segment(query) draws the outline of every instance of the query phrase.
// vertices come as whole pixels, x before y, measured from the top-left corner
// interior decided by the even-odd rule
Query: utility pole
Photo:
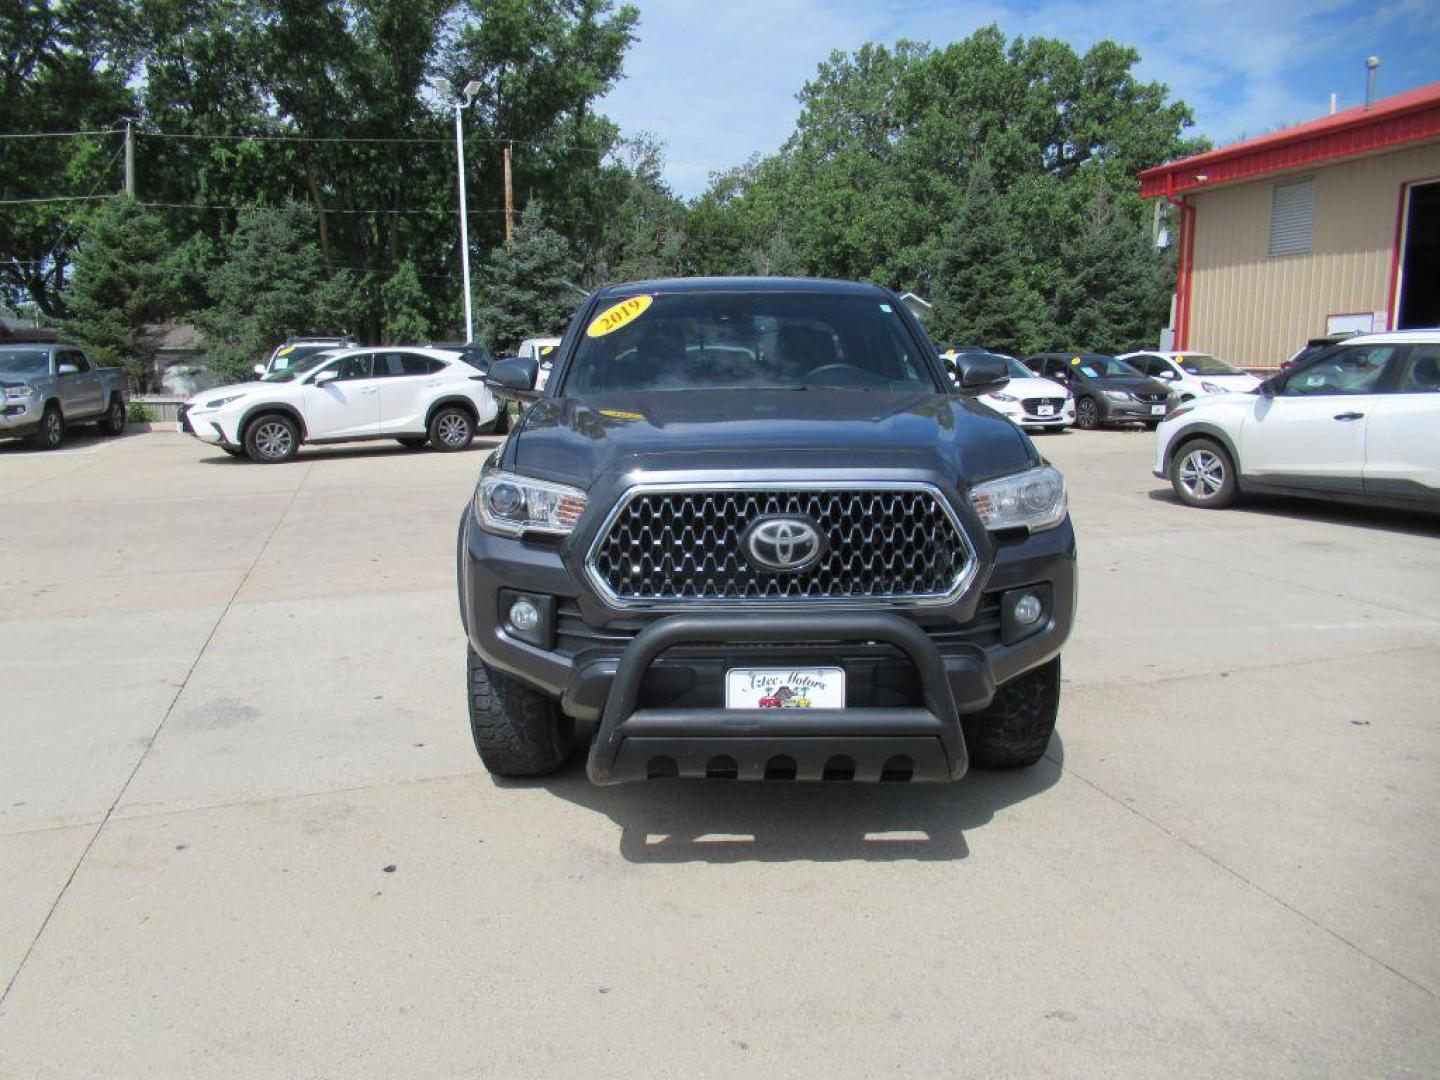
[[[127,118],[125,128],[124,167],[124,192],[127,197],[135,198],[135,190],[134,142],[132,121]]]
[[[505,241],[507,245],[511,243],[513,234],[513,201],[512,180],[511,143],[507,142],[503,148],[503,162],[505,217]]]
[[[467,345],[473,341],[473,327],[470,267],[468,240],[468,221],[462,119],[462,105],[456,104],[455,109],[455,120],[458,172],[459,207],[463,286],[466,339]]]
[[[478,81],[472,79],[457,96],[448,80],[441,76],[430,79],[430,84],[446,104],[455,110],[455,124],[460,227],[460,239],[464,301],[466,344],[473,341],[473,324],[470,269],[468,239],[468,216],[466,192],[462,115],[463,109],[471,104],[482,87]]]

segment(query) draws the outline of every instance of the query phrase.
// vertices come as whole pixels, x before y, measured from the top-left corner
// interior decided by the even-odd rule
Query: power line
[[[261,141],[307,143],[349,143],[412,144],[420,143],[433,144],[444,144],[450,141],[446,138],[418,137],[310,136],[275,134],[213,134],[179,133],[136,129],[136,135],[174,140]]]
[[[399,209],[385,208],[377,209],[327,208],[317,210],[315,207],[301,203],[304,207],[318,214],[388,214],[421,215],[441,214],[458,215],[459,211],[455,209]],[[155,208],[163,208],[236,211],[264,208],[265,204],[255,204],[240,206],[221,204],[197,204],[193,203],[137,201],[138,205]],[[471,214],[505,214],[504,208],[472,208],[467,211]]]
[[[69,137],[104,135],[123,133],[124,128],[111,128],[107,129],[81,130],[66,132],[34,132],[0,133],[0,139],[64,138]]]
[[[0,199],[0,205],[13,205],[98,200],[115,198],[117,194],[100,194],[36,197],[12,199]]]

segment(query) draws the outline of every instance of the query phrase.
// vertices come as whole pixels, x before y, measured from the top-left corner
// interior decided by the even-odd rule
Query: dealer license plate
[[[1050,405],[1039,405],[1036,410],[1036,415],[1044,417],[1052,416],[1054,412],[1054,407]]]
[[[1166,411],[1166,407],[1163,405],[1151,405],[1151,414],[1157,416],[1164,415]]]
[[[804,708],[844,708],[845,671],[837,667],[812,667],[808,668],[731,668],[726,672],[725,703],[727,709]]]

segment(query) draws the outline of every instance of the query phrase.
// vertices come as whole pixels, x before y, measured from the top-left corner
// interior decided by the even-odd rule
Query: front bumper
[[[597,784],[644,778],[649,775],[707,776],[714,758],[729,758],[738,778],[759,778],[776,756],[792,759],[798,779],[820,779],[837,756],[853,762],[853,779],[886,779],[887,763],[903,757],[911,779],[951,780],[966,771],[959,717],[986,709],[999,687],[1057,657],[1073,623],[1076,579],[1074,536],[1068,521],[1057,528],[994,546],[982,543],[978,573],[961,597],[943,607],[724,611],[698,604],[682,610],[621,611],[605,606],[564,562],[565,547],[498,537],[481,530],[468,505],[458,531],[459,604],[470,644],[485,663],[546,693],[573,717],[599,724],[588,772]],[[846,670],[847,709],[724,710],[725,672],[740,667],[836,666]],[[522,640],[505,622],[503,590],[553,599],[554,623],[542,644]],[[1004,603],[1020,589],[1038,589],[1045,599],[1045,614],[1029,631],[1017,633],[1004,616]],[[672,761],[675,772],[654,774],[654,761]]]
[[[37,430],[42,413],[40,400],[37,396],[18,399],[0,399],[0,437],[24,437]]]
[[[221,409],[198,410],[187,404],[180,407],[177,413],[177,426],[180,431],[191,435],[210,445],[233,447],[240,445],[227,432],[220,419]]]
[[[1119,402],[1102,397],[1097,399],[1100,403],[1102,421],[1106,423],[1158,422],[1164,418],[1167,408],[1164,402],[1137,402],[1133,401]],[[1160,413],[1154,412],[1154,407],[1160,407]]]

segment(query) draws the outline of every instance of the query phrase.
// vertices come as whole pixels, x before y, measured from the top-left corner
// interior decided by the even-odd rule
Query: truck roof
[[[692,277],[656,279],[603,286],[598,292],[602,297],[624,297],[643,293],[758,292],[801,292],[843,295],[880,296],[887,295],[879,285],[832,279],[794,277],[736,277]]]

